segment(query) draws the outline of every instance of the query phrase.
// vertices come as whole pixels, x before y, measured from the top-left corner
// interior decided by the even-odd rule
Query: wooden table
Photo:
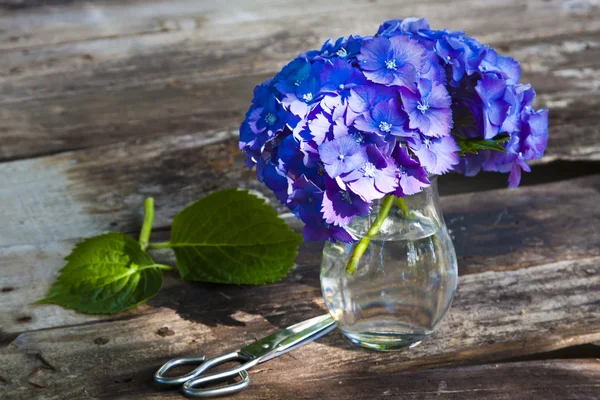
[[[256,288],[184,283],[174,274],[167,274],[162,292],[145,305],[117,316],[85,316],[53,306],[30,306],[45,294],[73,245],[82,238],[110,230],[136,234],[140,228],[143,198],[153,195],[157,203],[154,240],[167,239],[170,220],[183,206],[214,190],[238,186],[268,194],[245,167],[236,145],[237,127],[248,105],[253,86],[273,74],[300,51],[319,46],[325,39],[350,33],[371,34],[384,19],[414,15],[427,16],[435,28],[461,29],[523,62],[523,81],[532,83],[538,93],[538,106],[550,108],[551,137],[548,152],[518,190],[505,190],[506,176],[488,175],[472,179],[448,176],[441,179],[444,213],[456,245],[461,277],[453,307],[438,332],[428,341],[410,351],[379,353],[352,347],[337,331],[318,341],[251,370],[252,386],[237,398],[266,399],[376,398],[425,399],[600,399],[600,306],[600,101],[600,10],[595,0],[408,1],[158,0],[0,0],[0,399],[136,399],[181,398],[177,392],[161,390],[152,384],[153,371],[171,357],[202,353],[216,355],[295,322],[324,313],[318,278],[320,244],[303,243],[296,267],[284,281]],[[167,253],[154,253],[162,262],[173,263]]]

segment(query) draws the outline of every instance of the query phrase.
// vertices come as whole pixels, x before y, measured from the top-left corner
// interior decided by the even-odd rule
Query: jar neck
[[[430,176],[431,185],[425,188],[420,192],[416,194],[403,197],[403,199],[407,206],[408,210],[427,218],[437,222],[439,226],[443,225],[444,223],[443,217],[440,206],[437,180],[437,176]]]
[[[377,230],[374,238],[379,238],[382,240],[388,240],[400,234],[404,234],[408,231],[416,232],[421,230],[424,232],[434,231],[444,225],[444,222],[439,203],[439,197],[437,183],[437,177],[430,177],[431,185],[418,193],[400,198],[393,198],[393,203],[385,218],[385,222],[379,224],[382,228]],[[369,216],[356,218],[348,227],[350,232],[357,237],[364,237],[373,225],[378,225],[376,222],[378,218],[381,219],[381,212],[387,208],[383,205],[388,200],[384,198],[374,202],[372,210]]]

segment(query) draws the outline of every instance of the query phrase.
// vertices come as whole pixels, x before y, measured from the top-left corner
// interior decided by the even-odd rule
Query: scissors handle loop
[[[191,356],[189,357],[182,357],[173,359],[164,364],[159,370],[157,370],[154,376],[155,381],[162,386],[178,386],[199,375],[202,372],[198,372],[201,367],[202,363],[206,360],[206,356]],[[171,368],[181,365],[201,365],[192,371],[184,375],[171,377],[163,376]]]
[[[195,376],[184,383],[182,390],[187,396],[204,397],[209,397],[230,394],[240,391],[247,387],[250,383],[250,379],[247,370],[256,364],[259,361],[239,351],[235,351],[205,361],[200,367],[193,371]],[[210,369],[219,365],[232,361],[238,361],[242,363],[240,366],[221,372],[202,376],[203,373]],[[214,388],[198,388],[198,386],[219,383],[227,380],[236,376],[238,374],[242,381]]]

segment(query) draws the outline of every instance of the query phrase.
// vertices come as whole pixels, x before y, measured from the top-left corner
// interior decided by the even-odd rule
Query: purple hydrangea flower
[[[471,177],[481,170],[509,173],[509,187],[519,185],[522,172],[531,170],[527,162],[542,156],[548,142],[548,116],[546,110],[535,111],[532,106],[536,92],[528,85],[520,83],[520,64],[512,58],[499,56],[497,52],[458,31],[432,30],[425,19],[408,18],[384,22],[375,37],[354,36],[327,41],[321,49],[302,54],[287,65],[271,80],[266,81],[256,87],[251,105],[240,127],[239,149],[246,153],[246,165],[256,168],[258,179],[273,191],[276,197],[306,224],[303,233],[306,240],[353,241],[357,239],[345,228],[355,217],[368,215],[372,201],[387,195],[407,196],[417,193],[430,184],[429,177],[453,170]],[[460,156],[457,140],[497,140],[499,135],[508,135],[509,139],[503,146],[506,152],[486,150]]]
[[[376,37],[365,41],[357,58],[360,67],[368,79],[373,82],[386,85],[397,85],[401,86],[414,87],[419,73],[423,68],[426,63],[426,49],[416,41],[406,36],[394,36],[389,38],[383,37]]]
[[[363,39],[359,36],[355,35],[350,35],[347,39],[343,37],[337,39],[335,42],[331,39],[325,42],[318,54],[315,54],[316,58],[320,57],[323,58],[338,58],[348,60],[354,59],[360,50]]]
[[[351,91],[351,95],[348,101],[348,106],[351,110],[359,115],[369,110],[380,102],[388,100],[397,96],[396,90],[386,86],[374,84],[367,85],[355,87]]]
[[[403,34],[416,32],[420,30],[429,30],[430,28],[429,22],[424,18],[407,18],[403,20],[398,19],[386,21],[379,28],[377,34],[381,36],[393,36],[399,34]]]
[[[438,175],[446,173],[450,171],[454,165],[458,164],[459,160],[458,152],[460,149],[453,138],[449,136],[438,138],[429,137],[421,135],[417,138],[412,138],[408,139],[408,146],[416,155],[421,165],[431,174]]]
[[[277,198],[282,204],[286,204],[288,197],[288,180],[285,174],[276,167],[276,165],[271,162],[265,162],[261,160],[257,165],[257,176],[260,182],[263,182],[269,189],[273,191]]]
[[[350,90],[361,85],[367,84],[367,80],[361,71],[349,64],[346,60],[340,59],[336,59],[330,64],[326,64],[321,75],[321,81],[325,83],[321,89],[321,92],[334,93],[344,101],[350,96]]]
[[[491,151],[487,150],[481,150],[477,154],[469,153],[464,156],[460,158],[460,162],[455,166],[454,171],[465,176],[470,177],[477,175],[481,171],[483,166],[487,161],[491,155]]]
[[[287,204],[291,211],[303,221],[306,223],[313,221],[319,221],[321,218],[321,213],[320,211],[324,194],[322,189],[320,188],[313,182],[303,175],[294,181],[291,188],[291,193],[287,200]]]
[[[486,139],[491,139],[497,135],[508,114],[510,103],[505,100],[506,84],[505,80],[496,76],[495,74],[484,74],[482,78],[477,84],[475,89],[481,100],[483,109],[484,121],[484,128],[483,137]]]
[[[354,125],[357,129],[366,132],[376,133],[381,136],[391,135],[405,137],[411,136],[415,133],[406,130],[405,126],[408,121],[406,114],[402,109],[402,105],[395,97],[386,101],[381,101],[374,106],[369,112],[365,112],[355,120]]]
[[[398,197],[402,197],[419,193],[423,188],[428,187],[431,183],[427,175],[427,173],[417,160],[412,159],[408,151],[408,149],[398,144],[395,148],[392,155],[398,166],[399,184],[394,194]]]
[[[423,134],[428,136],[437,137],[448,136],[452,127],[452,113],[450,108],[452,101],[448,92],[444,86],[436,82],[432,83],[431,81],[424,79],[420,79],[416,93],[406,88],[400,89],[403,106],[409,117],[409,127],[412,129],[417,129]]]
[[[487,53],[479,66],[479,70],[482,72],[493,72],[498,74],[505,79],[507,85],[517,85],[521,75],[520,64],[512,58],[508,57],[499,56],[497,52],[493,49],[488,49]]]
[[[367,155],[364,148],[359,145],[353,136],[349,135],[344,135],[333,140],[322,143],[318,149],[320,157],[328,174],[331,178],[335,178],[342,174],[352,171],[367,161]]]
[[[390,193],[394,191],[398,184],[397,171],[397,167],[393,159],[385,156],[380,152],[378,148],[372,145],[366,145],[366,151],[368,158],[364,163],[350,172],[341,176],[343,181],[351,191],[359,195],[367,202],[382,198],[386,193]]]
[[[303,230],[303,236],[306,241],[326,241],[335,242],[337,241],[346,243],[356,241],[356,238],[343,227],[333,225],[329,224],[322,220],[321,221],[307,222]]]
[[[344,226],[348,224],[357,216],[367,216],[370,211],[370,204],[354,193],[348,190],[345,186],[342,189],[334,179],[326,179],[326,190],[323,199],[322,212],[326,222],[337,226]]]

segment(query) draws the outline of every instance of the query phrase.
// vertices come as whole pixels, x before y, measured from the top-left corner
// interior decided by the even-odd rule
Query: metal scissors
[[[334,320],[328,315],[322,315],[291,326],[263,338],[239,350],[206,360],[206,356],[196,356],[175,358],[164,364],[154,375],[154,379],[159,385],[168,387],[181,386],[183,393],[188,396],[205,397],[217,396],[234,393],[242,390],[249,385],[250,379],[247,370],[258,364],[275,358],[323,336],[335,329]],[[200,364],[197,368],[185,375],[169,377],[164,375],[170,368],[181,365],[195,365]],[[231,361],[237,361],[242,362],[240,366],[221,372],[209,374],[204,373],[215,366]],[[242,379],[237,382],[214,388],[198,388],[206,385],[223,382],[238,376]]]

